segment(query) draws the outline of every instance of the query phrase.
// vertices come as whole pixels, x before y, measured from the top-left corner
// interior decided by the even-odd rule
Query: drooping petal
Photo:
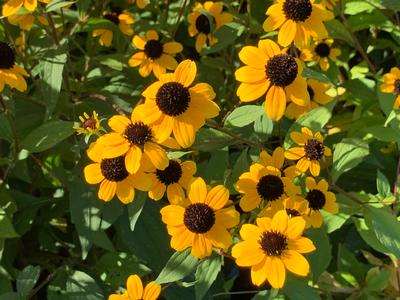
[[[277,121],[281,119],[284,114],[286,107],[286,95],[284,89],[280,87],[275,86],[271,86],[268,92],[266,97],[265,108],[268,116],[273,120]]]
[[[269,282],[273,288],[282,288],[284,284],[286,276],[286,273],[284,265],[281,259],[276,257],[269,257],[270,261],[269,262],[269,272],[267,272],[267,278]]]

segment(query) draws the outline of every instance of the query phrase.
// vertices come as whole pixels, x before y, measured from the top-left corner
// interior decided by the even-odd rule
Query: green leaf
[[[363,129],[363,131],[370,134],[375,138],[378,140],[386,142],[399,141],[400,139],[400,134],[399,130],[394,128],[388,127],[384,127],[381,125],[376,125],[378,126],[374,126]]]
[[[400,2],[397,0],[380,0],[381,5],[389,9],[400,11]]]
[[[198,262],[198,259],[194,257],[190,254],[190,249],[185,249],[187,250],[175,252],[171,257],[156,279],[157,284],[162,284],[177,281],[182,279],[192,272],[195,268]]]
[[[19,297],[23,299],[26,299],[36,283],[39,278],[40,272],[40,267],[38,266],[32,266],[30,265],[26,267],[18,274],[17,279],[17,289]]]
[[[345,138],[339,143],[335,145],[333,153],[333,164],[331,172],[332,178],[336,181],[343,173],[348,171],[358,165],[363,159],[363,158],[369,154],[369,145],[364,141],[358,138]]]
[[[7,292],[9,293],[5,293],[1,295],[0,296],[0,300],[21,300],[21,299],[18,294],[19,293],[11,292]]]
[[[250,163],[248,157],[248,147],[241,152],[234,165],[230,176],[226,185],[229,189],[230,189],[231,193],[237,193],[234,187],[234,185],[237,181],[241,174],[247,171],[249,168]]]
[[[3,238],[14,238],[19,236],[15,231],[14,227],[7,213],[1,207],[0,210],[0,239]]]
[[[235,41],[241,34],[245,29],[245,27],[238,23],[232,22],[223,26],[216,31],[215,34],[218,40],[218,42],[212,46],[208,48],[203,48],[201,52],[202,56],[204,53],[204,55],[218,52],[222,50],[235,42]]]
[[[61,46],[58,49],[54,50],[53,49],[46,52],[46,58],[42,64],[42,92],[43,98],[46,102],[46,118],[49,119],[57,105],[63,80],[63,74],[64,66],[66,62],[67,58],[65,47]]]
[[[345,41],[351,46],[354,47],[354,43],[351,35],[349,32],[339,20],[334,19],[324,23],[325,24],[331,38],[338,39]]]
[[[333,101],[328,104],[317,108],[312,110],[308,113],[297,120],[292,125],[286,135],[284,143],[284,148],[286,149],[290,148],[293,143],[290,137],[290,132],[296,131],[300,131],[302,127],[306,127],[310,128],[313,132],[320,131],[326,124],[330,119],[332,115],[332,111],[337,101]]]
[[[68,299],[79,300],[101,300],[105,299],[105,295],[103,295],[103,292],[99,286],[92,277],[85,273],[80,271],[75,271],[68,279],[66,285],[66,295]]]
[[[315,290],[307,284],[307,280],[293,275],[288,272],[287,271],[287,276],[284,288],[283,289],[283,293],[291,300],[305,300],[303,299],[312,300],[317,300],[321,299],[317,291]]]
[[[145,205],[147,199],[147,195],[145,192],[137,191],[136,193],[135,200],[131,203],[127,205],[128,214],[130,223],[130,227],[132,231],[134,231],[136,223]]]
[[[21,147],[27,150],[32,153],[42,152],[51,148],[56,145],[70,136],[74,133],[73,122],[70,122],[58,120],[48,122],[36,128],[26,136],[21,143]]]
[[[381,197],[384,198],[391,196],[391,187],[389,182],[385,175],[383,174],[378,170],[377,171],[377,182],[376,180],[377,188],[378,192]]]
[[[254,125],[254,131],[259,137],[260,141],[265,141],[270,134],[272,133],[273,129],[273,121],[264,113],[255,120]]]
[[[53,0],[53,1],[48,4],[47,4],[46,8],[46,12],[48,13],[62,8],[73,4],[76,1],[55,1]]]
[[[391,273],[388,269],[377,267],[375,267],[370,269],[367,273],[366,278],[366,282],[365,289],[369,291],[375,291],[379,292],[384,290],[388,284],[390,279]]]
[[[400,258],[400,222],[396,219],[394,215],[390,213],[386,210],[382,208],[377,208],[370,206],[366,206],[364,209],[364,213],[367,224],[371,224],[370,228],[372,228],[377,238],[380,242],[387,250],[398,258]]]
[[[308,68],[304,68],[302,74],[303,77],[314,79],[323,82],[332,84],[331,80],[324,74],[313,70]]]
[[[331,247],[328,235],[326,233],[323,229],[319,228],[320,229],[310,229],[306,231],[306,236],[312,240],[316,247],[316,250],[308,254],[307,257],[310,263],[311,268],[313,277],[316,282],[319,277],[326,269],[328,267],[332,257],[331,252]]]
[[[231,114],[229,114],[225,121],[225,126],[243,127],[254,122],[255,120],[264,114],[265,114],[265,110],[262,106],[252,105],[245,105],[235,109]]]
[[[222,261],[220,256],[215,253],[212,256],[207,258],[200,262],[197,268],[195,276],[196,280],[195,288],[196,298],[198,300],[203,299],[203,297],[207,292],[216,279],[219,272],[220,272],[221,268]]]
[[[193,148],[203,151],[209,151],[215,149],[220,149],[233,143],[233,139],[227,134],[215,129],[211,128],[201,128],[197,133],[195,143],[193,146]]]

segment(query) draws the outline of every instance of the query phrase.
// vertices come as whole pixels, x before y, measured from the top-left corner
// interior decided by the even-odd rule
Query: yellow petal
[[[289,19],[288,19],[282,26],[279,31],[278,38],[278,42],[281,46],[286,47],[290,45],[290,43],[294,40],[296,33],[297,27],[295,22]]]
[[[265,256],[264,252],[262,251],[259,243],[257,242],[243,241],[245,242],[240,242],[234,245],[232,249],[232,255],[236,260],[236,264],[243,267],[256,265],[262,261]]]
[[[283,252],[282,256],[282,260],[286,268],[291,272],[297,275],[301,276],[305,276],[309,273],[310,267],[308,262],[304,257],[304,256],[295,251],[291,250],[287,250]]]
[[[244,66],[235,71],[235,76],[237,81],[248,83],[259,83],[260,81],[264,81],[266,78],[266,74],[265,70],[261,69],[257,69],[250,66]]]
[[[146,286],[144,290],[143,297],[144,300],[157,300],[161,292],[161,285],[158,284],[153,281],[150,281]]]
[[[296,104],[300,106],[308,106],[310,103],[310,96],[307,90],[307,84],[305,79],[298,75],[294,82],[285,88],[287,95],[288,98]]]
[[[275,86],[271,86],[271,87],[268,92],[266,97],[265,108],[268,116],[273,120],[277,121],[281,119],[284,114],[286,106],[286,95],[284,89],[280,87]]]
[[[313,243],[310,239],[303,237],[299,237],[299,238],[291,240],[288,241],[288,245],[289,249],[293,250],[300,253],[308,253],[313,251],[316,249]]]
[[[256,241],[258,241],[260,238],[263,232],[260,228],[252,224],[243,224],[240,230],[240,235],[243,240]]]
[[[305,156],[305,153],[304,148],[300,147],[294,147],[292,148],[291,148],[285,152],[285,156],[287,159],[294,160],[298,160]]]
[[[146,46],[147,41],[144,37],[137,35],[135,35],[132,41],[133,44],[137,49],[144,50],[145,44]]]
[[[239,223],[240,219],[240,214],[233,208],[235,207],[227,207],[229,208],[221,209],[215,212],[215,216],[216,220],[215,223],[219,226],[226,228],[231,228],[235,226]]]
[[[239,57],[241,61],[245,64],[257,69],[265,70],[265,65],[267,64],[268,60],[268,56],[262,50],[257,48],[258,47],[250,46],[246,46],[242,48],[242,49],[239,53]]]
[[[273,288],[282,288],[284,284],[286,276],[286,273],[284,265],[281,259],[280,259],[276,257],[269,257],[269,268],[270,272],[267,272],[267,278],[270,284]]]
[[[144,152],[155,167],[160,170],[164,170],[168,165],[169,164],[169,160],[167,156],[167,154],[163,148],[156,144],[151,142],[147,142],[144,146]]]
[[[320,165],[318,161],[316,160],[311,160],[310,163],[310,171],[313,176],[318,176],[320,173]]]
[[[169,205],[164,207],[163,207],[160,212],[162,216],[162,220],[165,224],[173,226],[179,226],[183,224],[184,218],[185,209],[183,207],[176,205]]]
[[[282,210],[280,211],[278,211],[274,216],[271,223],[271,230],[278,232],[284,233],[286,230],[288,226],[288,217],[286,211]]]
[[[132,124],[131,120],[124,116],[119,115],[115,115],[109,119],[108,124],[112,130],[113,130],[119,133],[123,133],[126,129],[128,126]]]
[[[125,165],[128,172],[132,174],[136,173],[139,169],[142,156],[142,151],[139,147],[135,146],[131,146],[128,151],[125,157]]]
[[[132,202],[135,196],[135,191],[129,178],[126,179],[117,183],[116,195],[122,203],[127,204]]]
[[[178,204],[182,203],[183,200],[184,202],[185,196],[184,191],[180,185],[176,183],[172,184],[167,186],[167,195],[168,199],[171,204]]]
[[[186,87],[190,86],[196,77],[197,71],[196,63],[194,61],[188,60],[184,60],[179,64],[174,73],[175,79],[178,82],[182,84]]]
[[[205,235],[205,236],[211,243],[214,247],[220,248],[226,251],[232,243],[232,239],[231,235],[227,230],[220,226],[213,226]]]
[[[145,53],[143,52],[139,52],[132,55],[128,62],[129,66],[134,67],[138,66],[142,63],[144,62],[145,58]]]
[[[177,251],[181,251],[192,245],[194,237],[194,234],[188,230],[183,226],[181,226],[178,232],[172,236],[171,241],[171,247]]]
[[[175,121],[174,124],[173,130],[174,136],[179,145],[185,148],[187,148],[191,146],[194,142],[195,138],[195,129],[193,125],[188,123],[184,122]]]
[[[146,39],[149,40],[158,40],[159,38],[158,34],[157,32],[153,30],[150,30],[146,32]]]
[[[129,276],[127,281],[126,286],[129,297],[129,298],[134,299],[141,299],[143,295],[143,285],[141,280],[139,276],[135,275],[130,275],[132,276]]]
[[[23,0],[10,0],[3,4],[2,11],[2,15],[5,17],[7,17],[15,14],[22,5],[23,4]]]
[[[172,54],[178,53],[182,51],[183,50],[183,46],[180,43],[176,42],[167,42],[169,43],[165,43],[163,46],[165,53]]]
[[[226,205],[229,200],[229,191],[225,186],[221,185],[216,185],[218,186],[213,187],[207,194],[205,201],[206,204],[215,210],[218,210],[222,208]]]
[[[205,203],[206,198],[207,194],[207,188],[204,180],[200,177],[198,177],[191,183],[189,187],[188,196],[191,202],[194,203]]]
[[[269,80],[265,79],[260,82],[254,83],[241,83],[237,91],[237,94],[242,102],[250,102],[258,99],[264,95],[268,89],[270,85]]]
[[[114,196],[116,192],[117,184],[116,182],[112,182],[106,179],[102,181],[99,188],[98,195],[99,199],[106,201],[110,201]]]
[[[287,237],[290,239],[294,239],[300,236],[303,232],[306,224],[303,218],[299,216],[300,217],[294,217],[290,218],[288,222],[288,226],[286,232]]]
[[[104,179],[104,177],[101,171],[100,164],[98,163],[94,163],[96,164],[91,164],[86,166],[84,169],[84,176],[86,181],[90,184],[96,184],[100,182]]]
[[[199,258],[203,258],[211,255],[212,249],[212,245],[210,241],[205,238],[203,234],[195,234],[193,241],[192,249],[191,254],[196,257]]]

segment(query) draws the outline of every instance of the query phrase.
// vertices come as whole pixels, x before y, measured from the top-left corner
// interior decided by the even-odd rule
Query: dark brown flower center
[[[273,175],[264,175],[259,181],[257,185],[257,191],[260,197],[267,201],[274,201],[278,199],[283,195],[284,191],[284,185],[280,177]]]
[[[317,45],[314,50],[315,50],[316,54],[321,57],[328,57],[330,53],[330,48],[327,44],[322,42]]]
[[[181,83],[175,82],[170,82],[162,85],[159,89],[156,95],[156,103],[159,109],[165,114],[171,116],[177,116],[183,113],[188,109],[190,100],[190,94],[188,88],[184,87]]]
[[[291,55],[285,54],[279,54],[272,57],[268,62],[266,66],[266,73],[267,77],[273,85],[283,87],[290,85],[295,79],[298,73],[298,67],[295,59]]]
[[[131,124],[125,129],[124,136],[131,144],[142,146],[147,142],[151,140],[152,138],[152,132],[149,126],[145,124],[142,122],[137,122],[133,124]]]
[[[319,210],[323,208],[326,202],[326,199],[324,193],[319,190],[315,189],[313,189],[308,192],[305,198],[308,200],[309,204],[309,208],[311,208],[313,210]]]
[[[292,56],[296,58],[300,57],[301,55],[301,50],[292,44],[292,45],[287,48],[286,53],[287,54]]]
[[[146,56],[152,59],[157,59],[161,57],[163,53],[163,46],[161,42],[157,40],[150,40],[145,44],[144,51],[146,55]]]
[[[185,210],[184,217],[184,224],[191,232],[200,234],[208,232],[212,227],[215,223],[215,214],[212,208],[205,204],[201,203],[190,204]]]
[[[312,11],[312,5],[310,1],[311,0],[286,0],[283,5],[283,11],[286,17],[296,22],[303,22],[308,19],[311,15]]]
[[[262,250],[264,250],[265,253],[270,256],[280,256],[284,250],[286,250],[288,245],[286,236],[279,232],[269,231],[267,231],[263,233],[261,238],[259,242]]]
[[[311,86],[308,85],[307,88],[308,94],[309,92],[310,100],[313,100],[315,95],[315,93]]]
[[[97,122],[95,118],[91,117],[87,119],[85,119],[82,123],[82,128],[87,129],[93,129],[93,130],[97,129]]]
[[[307,141],[304,147],[305,152],[305,156],[310,160],[318,160],[322,158],[324,154],[324,145],[319,141],[315,139],[310,139],[312,140],[307,140]]]
[[[13,50],[7,43],[1,42],[0,43],[0,69],[10,69],[14,66],[16,59],[15,54]]]
[[[124,156],[119,156],[119,157],[108,159],[104,159],[102,160],[100,165],[102,174],[107,180],[115,182],[119,182],[123,180],[129,176],[129,174],[127,170],[126,171]]]
[[[298,212],[298,211],[294,209],[286,208],[286,212],[289,217],[294,217],[302,215]]]
[[[159,181],[166,185],[169,185],[174,183],[178,183],[182,175],[182,170],[181,166],[178,162],[174,160],[170,160],[168,167],[163,170],[156,170],[156,175]]]
[[[120,21],[119,20],[118,15],[115,13],[111,13],[104,15],[103,18],[108,20],[117,25],[118,25]]]
[[[395,80],[394,85],[394,92],[396,96],[400,95],[400,79],[396,79],[398,80]]]
[[[195,25],[197,30],[201,33],[203,33],[208,35],[211,31],[211,25],[209,19],[206,15],[202,14],[196,19]],[[215,25],[215,21],[213,17],[213,22]]]

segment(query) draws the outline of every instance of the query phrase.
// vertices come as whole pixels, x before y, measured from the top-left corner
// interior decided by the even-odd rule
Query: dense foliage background
[[[161,298],[168,299],[393,299],[400,296],[400,272],[399,173],[400,113],[393,108],[395,94],[381,92],[382,75],[399,65],[400,37],[400,2],[396,0],[340,0],[333,10],[335,18],[325,23],[336,48],[342,51],[325,72],[315,62],[307,63],[302,76],[332,85],[333,101],[318,107],[295,120],[284,118],[277,122],[268,118],[260,101],[242,105],[236,95],[238,84],[233,73],[242,65],[237,55],[244,45],[256,45],[260,38],[276,39],[276,32],[264,32],[262,26],[267,8],[273,3],[267,0],[224,1],[224,11],[233,15],[233,21],[217,30],[218,43],[197,53],[194,39],[188,35],[188,16],[195,4],[192,0],[154,0],[143,9],[123,1],[100,1],[94,0],[62,1],[54,0],[47,4],[39,2],[33,25],[28,31],[12,24],[3,16],[0,21],[0,39],[15,48],[17,63],[29,73],[26,92],[5,87],[0,96],[0,300],[27,299],[107,299],[108,295],[124,288],[128,275],[139,274],[145,282],[156,279],[163,284]],[[196,81],[209,83],[217,93],[215,101],[221,108],[220,114],[199,130],[192,148],[169,151],[170,157],[197,162],[197,172],[209,185],[224,184],[231,193],[230,199],[236,203],[241,198],[234,185],[241,174],[247,171],[262,149],[274,150],[278,145],[288,149],[292,144],[289,133],[306,126],[325,135],[325,142],[333,151],[333,156],[320,176],[328,181],[330,189],[335,192],[339,209],[337,214],[323,212],[323,227],[307,229],[305,235],[313,241],[317,249],[306,256],[311,266],[311,274],[306,278],[289,275],[283,289],[272,289],[266,284],[258,288],[251,283],[249,268],[238,268],[229,253],[214,252],[211,257],[200,260],[191,256],[188,251],[174,253],[165,225],[161,220],[160,209],[168,203],[165,198],[157,202],[148,198],[147,193],[138,191],[132,204],[124,205],[117,198],[107,203],[97,199],[97,186],[86,184],[82,170],[89,162],[86,153],[88,142],[95,140],[95,136],[76,135],[73,125],[79,126],[79,116],[97,111],[102,127],[108,130],[107,119],[116,114],[129,115],[135,105],[142,100],[141,92],[156,80],[153,74],[141,78],[137,68],[128,67],[128,60],[136,50],[131,43],[133,35],[142,34],[151,29],[157,30],[166,40],[174,40],[182,44],[184,50],[175,57],[178,61],[194,59],[198,70]],[[116,25],[101,16],[117,6],[130,12],[135,20],[131,36],[123,34]],[[92,32],[97,29],[109,29],[113,34],[111,47],[102,46]],[[236,230],[233,242],[240,240]]]

